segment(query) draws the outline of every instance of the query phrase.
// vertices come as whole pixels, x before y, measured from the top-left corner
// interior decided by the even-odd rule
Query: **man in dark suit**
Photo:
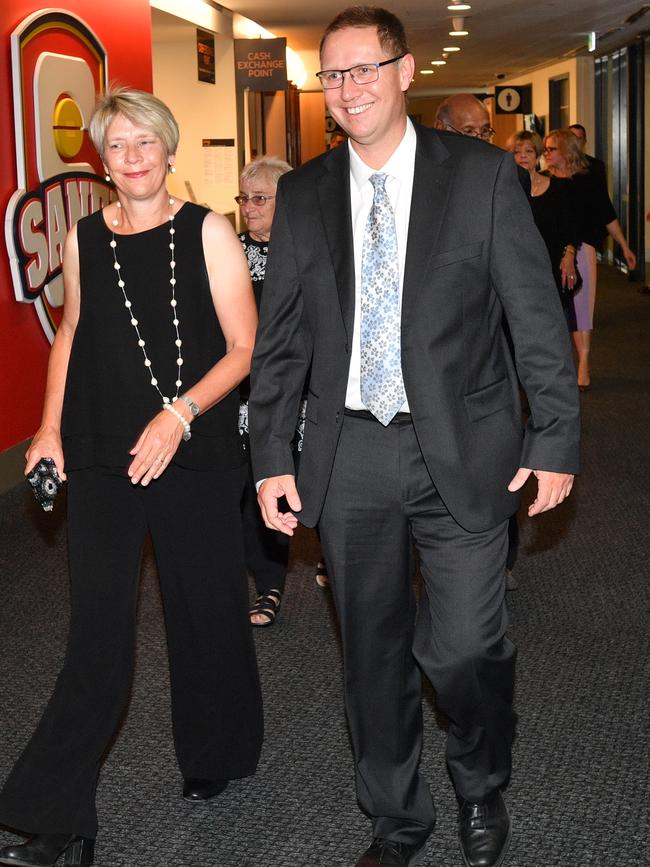
[[[579,404],[566,326],[545,251],[518,180],[511,155],[468,137],[416,127],[407,118],[404,98],[415,69],[401,23],[391,12],[354,6],[334,18],[321,41],[321,78],[329,111],[350,141],[280,178],[253,371],[250,410],[252,456],[266,525],[292,535],[297,524],[319,525],[342,633],[346,708],[355,759],[358,800],[373,822],[373,840],[356,867],[406,867],[423,846],[436,821],[430,792],[418,769],[422,742],[421,669],[434,685],[439,709],[449,718],[447,761],[460,806],[459,836],[466,866],[495,867],[503,863],[511,828],[501,790],[510,776],[515,648],[507,637],[504,581],[508,518],[518,507],[519,491],[531,474],[537,477],[537,495],[528,512],[532,516],[554,507],[568,495],[578,466]],[[312,365],[303,448],[296,487],[290,442],[303,380]],[[522,437],[517,379],[500,324],[503,310],[510,322],[519,370],[531,408],[531,421]],[[418,552],[425,590],[417,610],[413,590],[413,543]]]

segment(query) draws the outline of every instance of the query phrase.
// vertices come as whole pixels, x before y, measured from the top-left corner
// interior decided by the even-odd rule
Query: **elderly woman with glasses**
[[[242,501],[242,511],[247,568],[255,582],[257,597],[249,613],[251,624],[255,627],[267,627],[273,625],[280,607],[287,573],[289,536],[265,528],[257,502],[257,493],[252,473],[248,435],[248,400],[250,384],[248,377],[240,386],[240,431],[245,449],[249,455],[248,478]],[[287,162],[271,156],[265,156],[249,162],[243,169],[240,178],[240,194],[235,196],[248,230],[239,235],[247,260],[258,310],[261,301],[271,229],[275,208],[275,195],[279,177],[292,169]]]
[[[577,254],[577,265],[583,280],[582,286],[575,294],[573,299],[576,317],[576,330],[572,333],[578,360],[578,386],[582,392],[590,388],[589,358],[597,284],[597,251],[609,233],[619,245],[628,266],[632,270],[636,265],[636,258],[626,241],[607,191],[598,176],[591,172],[586,159],[573,132],[569,129],[556,129],[547,134],[544,143],[544,155],[547,167],[552,177],[571,179],[571,190],[577,205],[581,227],[582,243]]]

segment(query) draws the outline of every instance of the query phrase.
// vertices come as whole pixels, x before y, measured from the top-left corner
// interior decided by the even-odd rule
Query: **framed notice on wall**
[[[238,176],[235,139],[210,139],[206,138],[202,140],[203,156],[203,180],[205,184],[213,185],[218,184],[230,184],[237,183]]]
[[[196,34],[197,44],[197,58],[198,80],[213,84],[215,83],[215,42],[214,33],[202,30],[197,28]]]

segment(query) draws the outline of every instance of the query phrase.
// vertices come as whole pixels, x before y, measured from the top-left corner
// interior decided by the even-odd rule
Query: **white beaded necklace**
[[[139,329],[139,323],[132,309],[132,303],[126,294],[126,285],[121,272],[121,267],[117,258],[115,233],[111,232],[112,237],[110,243],[114,260],[114,267],[117,272],[118,279],[117,284],[123,294],[125,307],[130,317],[130,322],[136,332],[138,344],[142,351],[144,359],[144,364],[150,377],[150,383],[160,395],[165,405],[177,401],[182,384],[181,375],[181,367],[183,363],[181,352],[182,341],[180,336],[175,289],[176,282],[175,271],[174,214],[170,212],[169,219],[169,231],[170,239],[169,248],[171,252],[170,267],[171,275],[170,279],[171,293],[170,305],[172,309],[172,322],[176,333],[175,345],[177,349],[177,357],[176,362],[178,369],[175,396],[171,399],[162,393],[152,367],[152,363],[147,354],[145,341]],[[116,218],[111,221],[114,227],[119,226],[119,220]],[[169,197],[170,209],[175,203],[175,199]],[[118,200],[117,207],[121,209],[121,204]]]

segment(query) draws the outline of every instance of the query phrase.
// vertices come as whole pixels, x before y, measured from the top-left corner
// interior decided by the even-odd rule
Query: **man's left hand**
[[[508,490],[512,492],[518,491],[525,483],[532,473],[537,478],[538,484],[537,497],[527,510],[530,517],[554,508],[566,499],[569,495],[573,484],[574,476],[570,474],[524,468],[520,468],[508,486]]]

